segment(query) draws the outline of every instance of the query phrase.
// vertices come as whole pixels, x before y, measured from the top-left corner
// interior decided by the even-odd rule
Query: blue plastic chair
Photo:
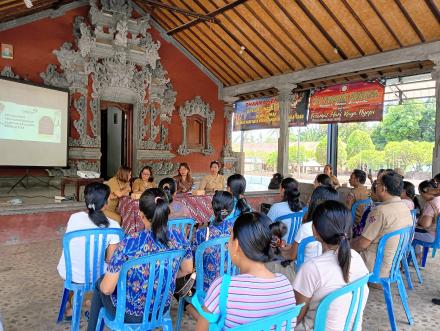
[[[316,240],[313,235],[305,238],[299,243],[297,253],[297,258],[295,262],[295,272],[298,272],[301,266],[304,262],[304,258],[305,250],[308,244],[309,244],[316,241]]]
[[[426,267],[426,262],[429,250],[431,247],[433,250],[432,257],[436,257],[435,256],[436,249],[440,249],[440,214],[437,218],[437,224],[435,237],[433,242],[427,242],[419,240],[413,240],[412,244],[414,248],[417,244],[423,247],[422,267]]]
[[[393,302],[391,290],[391,283],[397,283],[399,293],[407,318],[409,324],[412,325],[414,322],[410,312],[407,300],[407,295],[400,271],[401,260],[406,257],[407,248],[410,241],[413,227],[409,226],[386,234],[380,239],[378,244],[375,263],[373,273],[370,277],[369,282],[381,284],[383,288],[385,300],[392,331],[397,331],[397,326],[393,309]],[[386,277],[380,277],[380,273],[382,265],[384,250],[388,240],[392,238],[399,239],[389,275]]]
[[[413,226],[411,235],[411,239],[409,242],[406,254],[406,258],[402,258],[402,263],[405,275],[406,281],[407,279],[408,288],[412,290],[414,288],[412,282],[409,270],[409,262],[412,262],[415,269],[420,284],[423,284],[423,279],[420,271],[415,252],[414,248],[412,245],[412,239],[414,236],[415,226],[417,222],[416,211],[417,210],[411,210],[411,214],[413,219]]]
[[[363,200],[359,200],[357,201],[353,204],[351,209],[352,219],[353,225],[355,222],[357,208],[361,206],[365,206],[372,205],[373,203],[372,199],[365,199]]]
[[[174,229],[172,228],[178,229],[181,233],[185,235],[186,239],[189,241],[192,239],[193,231],[196,222],[194,219],[190,218],[176,218],[174,219],[170,219],[168,222],[168,228],[170,229]],[[189,228],[189,232],[187,232],[188,226]]]
[[[201,303],[203,301],[206,295],[203,288],[204,282],[204,277],[203,258],[206,251],[215,248],[220,249],[220,255],[219,278],[225,274],[235,274],[236,270],[228,253],[227,248],[227,244],[229,240],[229,236],[225,236],[209,240],[202,243],[198,246],[195,253],[196,271],[196,291],[194,295],[196,295]],[[190,303],[192,298],[189,296],[183,296],[179,298],[177,319],[176,326],[176,330],[180,330],[181,323],[184,312],[185,302]],[[227,264],[225,273],[225,260]]]
[[[64,314],[70,291],[74,292],[73,298],[71,330],[79,330],[82,306],[84,294],[87,292],[93,291],[96,280],[105,272],[104,268],[106,249],[99,250],[99,247],[106,247],[105,244],[109,235],[118,235],[121,241],[125,235],[123,229],[105,228],[97,229],[79,230],[66,233],[63,238],[63,248],[66,270],[66,278],[64,282],[64,289],[57,321],[59,324],[64,318]],[[79,238],[84,238],[85,246],[85,282],[82,284],[72,282],[72,275],[71,252],[70,241]],[[90,254],[92,242],[93,244],[93,254]]]
[[[291,330],[291,328],[287,328],[283,329],[283,326],[291,325],[292,321],[296,319],[300,312],[304,304],[296,306],[293,308],[277,314],[268,317],[262,318],[247,324],[232,328],[229,330],[238,331],[260,331],[283,330]]]
[[[360,319],[363,311],[362,306],[365,289],[371,275],[371,273],[345,286],[330,293],[322,299],[317,308],[314,325],[314,331],[326,331],[326,326],[327,316],[329,308],[333,301],[342,296],[350,293],[352,297],[349,309],[345,321],[345,325],[343,331],[353,330],[357,330]],[[353,324],[350,323],[353,319],[353,314],[355,312]]]
[[[281,216],[275,219],[275,222],[280,221],[286,220],[290,220],[290,227],[287,239],[287,244],[293,244],[294,239],[298,230],[302,223],[305,213],[304,209],[301,211],[292,213]]]
[[[170,306],[165,312],[165,304],[171,294],[170,289],[172,282],[176,282],[173,277],[171,267],[176,261],[182,259],[185,254],[185,250],[173,250],[165,252],[157,253],[126,261],[123,265],[119,277],[117,285],[117,303],[115,316],[111,316],[104,307],[101,308],[96,329],[102,331],[104,328],[104,323],[110,330],[138,331],[145,330],[152,330],[161,326],[163,330],[172,331],[173,329],[170,314]],[[127,274],[132,267],[146,265],[149,271],[149,275],[148,280],[144,282],[148,285],[148,291],[146,297],[142,323],[136,324],[129,324],[124,322],[126,307],[127,285]],[[153,292],[165,294],[163,296],[155,297],[152,304]],[[157,273],[157,284],[155,281]]]

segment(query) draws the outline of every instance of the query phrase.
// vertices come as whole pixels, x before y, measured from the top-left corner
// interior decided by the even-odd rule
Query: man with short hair
[[[355,169],[352,173],[349,180],[350,185],[353,187],[347,196],[346,201],[347,208],[350,210],[356,201],[368,199],[370,196],[370,192],[364,184],[365,184],[367,176],[365,172],[359,169]],[[356,210],[355,224],[358,224],[361,219],[363,212],[365,208],[365,205],[361,206],[358,206]]]
[[[384,173],[377,181],[376,194],[378,199],[383,203],[370,212],[364,230],[360,236],[352,240],[351,247],[361,253],[369,270],[373,271],[376,258],[376,253],[379,240],[386,234],[408,226],[412,226],[413,222],[411,214],[407,206],[401,201],[400,196],[403,189],[403,178],[393,171]],[[393,236],[388,242],[384,250],[382,266],[380,276],[384,277],[388,276],[392,265],[399,239]]]

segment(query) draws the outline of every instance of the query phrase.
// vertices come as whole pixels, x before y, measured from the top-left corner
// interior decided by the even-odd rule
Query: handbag
[[[198,299],[198,295],[194,295],[191,299],[191,303],[195,308],[199,314],[205,318],[209,323],[209,331],[219,331],[223,330],[226,318],[227,312],[227,307],[228,293],[230,285],[231,280],[231,276],[226,273],[223,277],[220,290],[219,301],[219,314],[209,313],[203,310],[202,306]]]

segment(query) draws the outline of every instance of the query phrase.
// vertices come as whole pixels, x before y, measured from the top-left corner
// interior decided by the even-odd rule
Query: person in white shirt
[[[281,183],[280,194],[282,197],[282,202],[276,203],[272,205],[267,215],[272,221],[276,221],[277,218],[291,213],[298,212],[302,210],[304,206],[300,199],[299,185],[297,181],[293,178],[284,178]],[[283,220],[282,222],[286,224],[287,228],[287,233],[282,239],[286,241],[290,228],[290,220]]]
[[[321,300],[330,293],[368,274],[368,270],[361,256],[355,251],[350,248],[350,241],[352,225],[351,212],[340,201],[326,201],[316,206],[312,214],[314,237],[321,242],[323,249],[323,254],[304,263],[297,274],[293,286],[297,304],[305,303],[297,319],[298,324],[295,330],[313,330],[316,310]],[[347,295],[333,302],[330,306],[326,320],[326,330],[331,331],[343,330],[351,302],[351,296]],[[368,287],[365,285],[361,310],[363,314],[368,295]],[[362,330],[362,316],[360,316],[358,330]],[[353,314],[350,325],[354,322],[355,314]]]
[[[86,186],[84,192],[85,202],[87,207],[88,213],[82,211],[71,215],[67,224],[66,233],[73,231],[100,228],[115,228],[120,229],[119,223],[105,216],[103,212],[107,206],[107,201],[110,194],[110,189],[107,185],[100,183],[91,183]],[[72,269],[72,281],[76,283],[84,283],[85,279],[85,238],[76,238],[71,240],[70,245],[70,249]],[[100,249],[106,249],[106,262],[109,262],[120,240],[118,235],[108,235],[106,245]],[[64,251],[63,251],[57,267],[60,277],[66,279],[66,269]],[[69,319],[71,316],[71,307],[67,307],[64,318]],[[93,252],[93,243],[90,251]]]

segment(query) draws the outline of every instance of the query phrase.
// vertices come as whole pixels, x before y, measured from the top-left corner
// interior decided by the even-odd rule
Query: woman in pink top
[[[350,248],[350,241],[352,225],[351,213],[341,202],[329,200],[317,205],[312,214],[314,236],[322,245],[323,254],[304,263],[297,274],[293,286],[297,303],[305,303],[298,317],[298,325],[294,330],[313,330],[316,310],[321,300],[330,293],[368,274],[368,270],[360,255]],[[326,320],[326,331],[343,331],[351,301],[351,296],[345,296],[331,303]],[[365,284],[364,297],[362,304],[362,312],[365,307],[368,296],[368,288]],[[363,329],[360,322],[357,329]],[[351,321],[353,323],[355,315]]]
[[[232,263],[238,267],[241,273],[232,277],[229,287],[226,308],[226,317],[223,330],[227,330],[243,324],[247,324],[261,318],[268,317],[290,309],[296,305],[292,286],[286,277],[280,274],[274,274],[267,269],[264,263],[269,261],[271,254],[271,233],[269,227],[271,221],[265,214],[255,212],[241,214],[235,221],[229,243],[228,249],[232,259]],[[211,284],[206,296],[203,309],[208,312],[219,314],[220,310],[219,298],[223,277],[220,277]],[[196,327],[196,331],[207,331],[209,326],[206,319],[199,317]],[[295,326],[292,321],[291,329]]]

